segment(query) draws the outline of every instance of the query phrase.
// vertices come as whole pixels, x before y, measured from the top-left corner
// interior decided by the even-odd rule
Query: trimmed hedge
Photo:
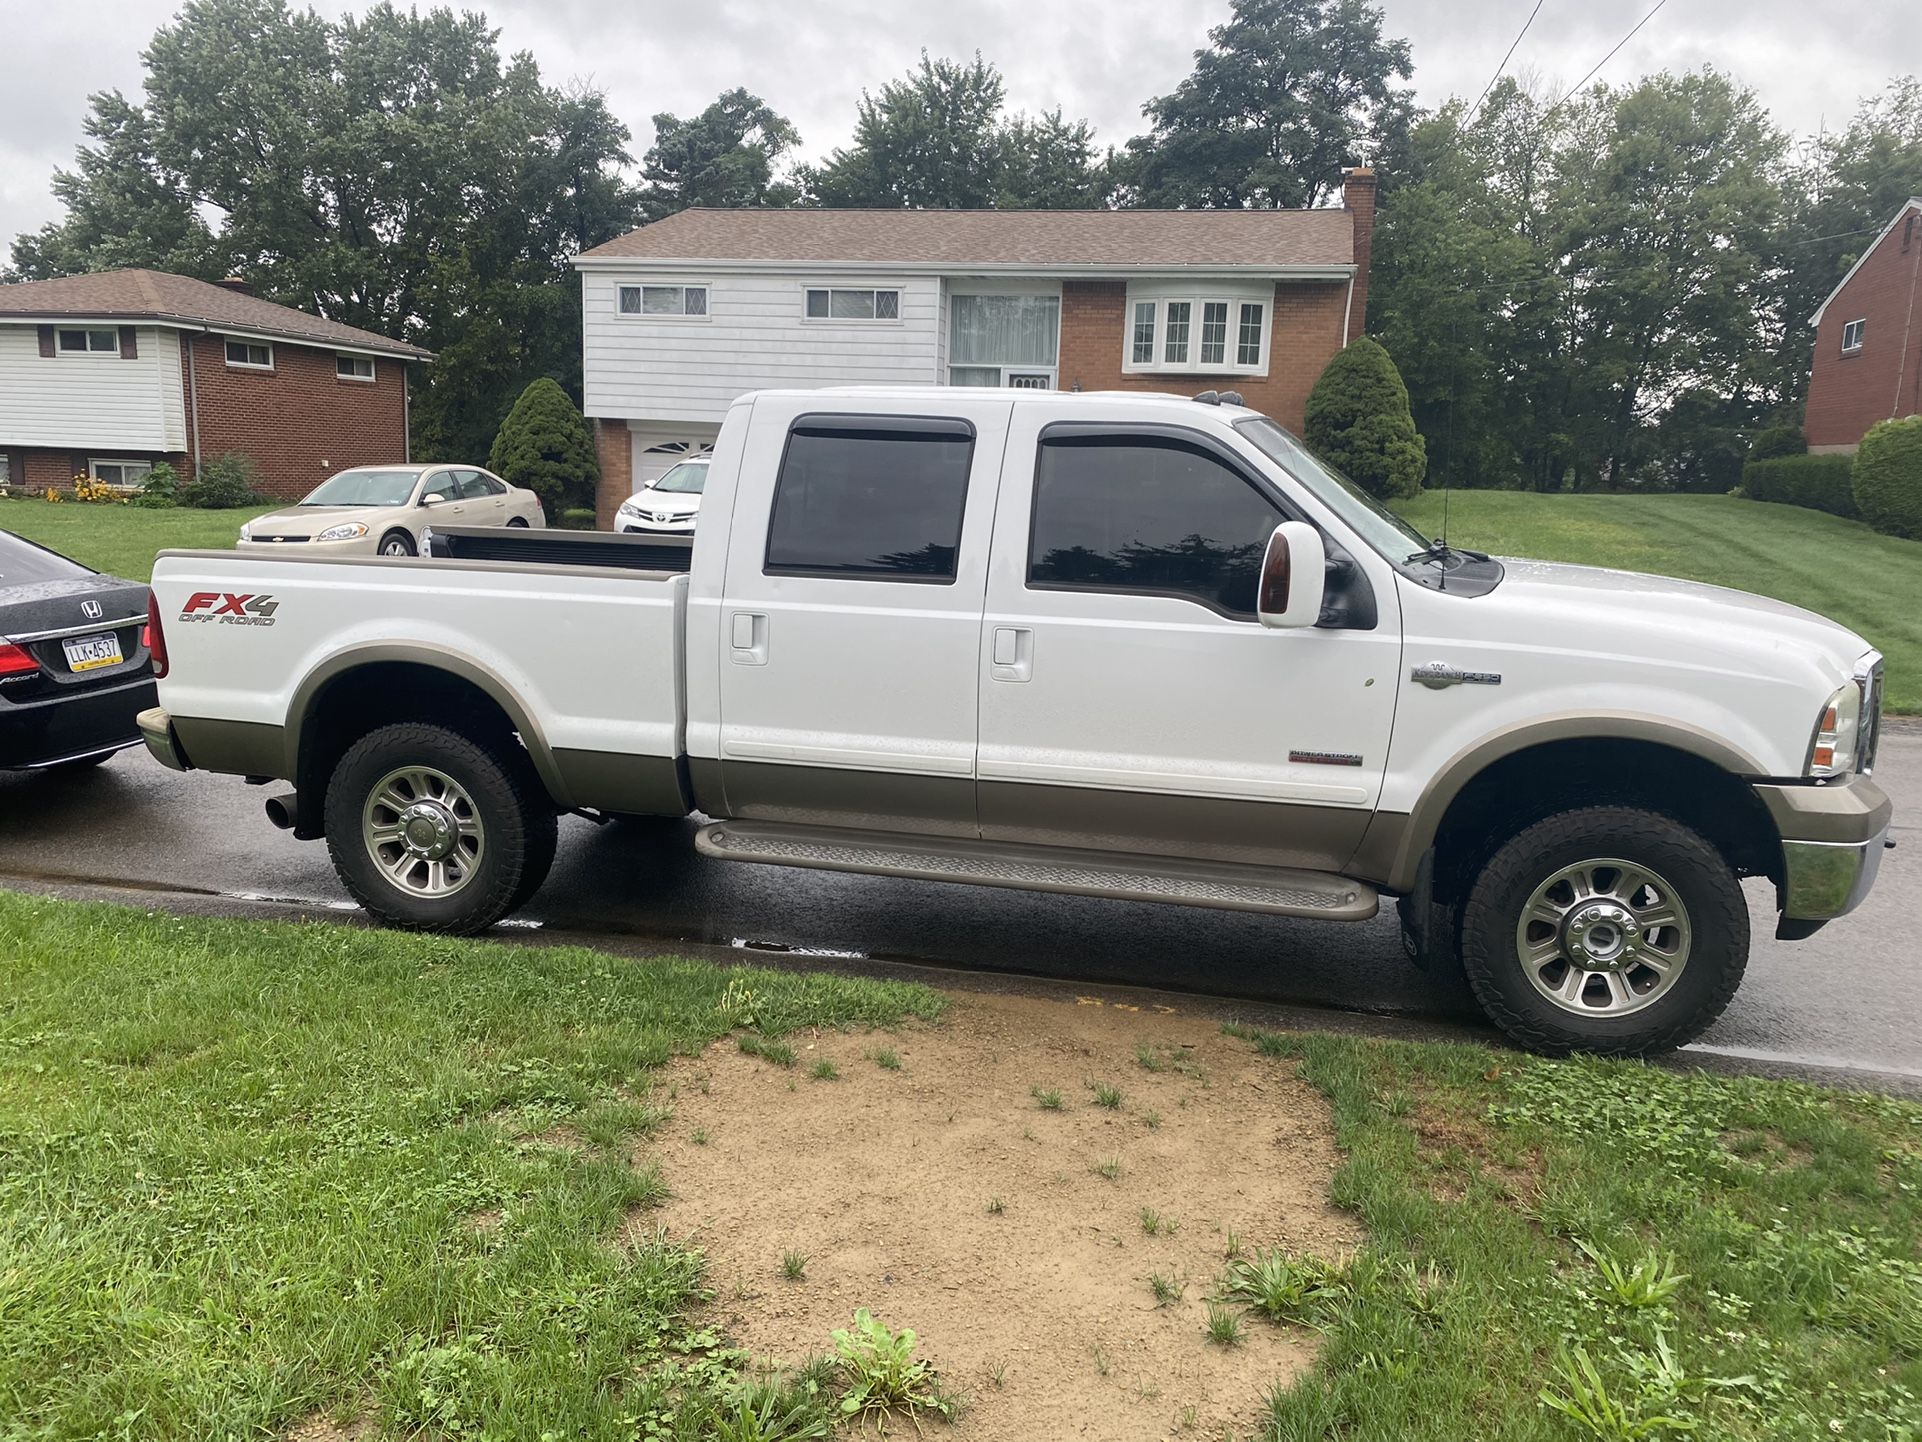
[[[1749,499],[1798,505],[1853,519],[1858,515],[1852,484],[1852,457],[1841,454],[1804,454],[1748,462],[1742,470],[1743,491]]]
[[[1767,427],[1756,434],[1751,445],[1748,459],[1758,461],[1794,456],[1806,453],[1807,449],[1804,433],[1800,425],[1789,424]]]
[[[1362,335],[1332,357],[1306,400],[1305,440],[1312,451],[1375,496],[1386,500],[1417,495],[1427,466],[1426,446],[1412,419],[1408,391],[1389,353],[1374,339]]]
[[[1860,515],[1880,532],[1922,540],[1922,414],[1899,420],[1883,421],[1870,428],[1861,441],[1853,462],[1853,495]]]

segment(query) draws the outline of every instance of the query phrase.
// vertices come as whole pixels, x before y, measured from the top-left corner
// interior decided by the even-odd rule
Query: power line
[[[1636,33],[1666,4],[1668,0],[1658,0],[1654,6],[1575,86],[1571,87],[1549,110],[1557,109],[1574,94],[1581,90]]]
[[[1513,53],[1539,13],[1546,0],[1536,0],[1536,4],[1483,90],[1463,122],[1464,128],[1471,123],[1478,112],[1480,105],[1501,75]]]

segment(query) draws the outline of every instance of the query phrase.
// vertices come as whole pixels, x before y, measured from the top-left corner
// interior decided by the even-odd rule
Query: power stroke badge
[[[1410,673],[1410,680],[1434,690],[1464,684],[1499,686],[1503,677],[1498,673],[1462,670],[1439,661],[1434,661],[1413,668]]]
[[[201,592],[190,595],[183,606],[178,620],[185,623],[216,623],[224,625],[271,626],[280,603],[273,595]]]

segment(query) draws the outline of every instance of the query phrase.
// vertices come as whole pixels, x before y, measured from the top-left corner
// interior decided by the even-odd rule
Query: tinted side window
[[[776,487],[765,560],[765,572],[942,583],[953,582],[973,445],[973,428],[964,421],[873,417],[804,417],[791,430]]]
[[[1044,441],[1039,460],[1030,547],[1029,585],[1042,588],[1093,589],[1182,596],[1230,616],[1254,618],[1262,554],[1281,514],[1251,483],[1202,450],[1160,438],[1099,437]]]
[[[77,579],[94,574],[90,570],[55,553],[0,530],[0,588],[21,585]]]

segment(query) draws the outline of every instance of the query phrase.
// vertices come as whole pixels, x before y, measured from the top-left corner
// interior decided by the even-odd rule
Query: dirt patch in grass
[[[327,1414],[314,1414],[295,1424],[285,1435],[285,1442],[362,1442],[375,1436],[375,1426],[371,1420],[357,1419],[343,1426]]]
[[[1486,1126],[1478,1120],[1424,1100],[1416,1105],[1412,1117],[1418,1151],[1434,1171],[1429,1190],[1444,1201],[1459,1202],[1466,1193],[1466,1183],[1473,1174],[1480,1173],[1493,1177],[1507,1194],[1518,1201],[1531,1198],[1539,1187],[1542,1164],[1540,1152],[1532,1148],[1509,1156],[1497,1155]]]
[[[1313,1363],[1313,1336],[1249,1318],[1240,1346],[1222,1347],[1205,1336],[1206,1309],[1232,1235],[1243,1250],[1275,1245],[1336,1260],[1362,1240],[1357,1224],[1327,1202],[1337,1156],[1324,1098],[1205,1019],[1161,1011],[1013,998],[959,998],[943,1025],[906,1030],[889,1040],[900,1069],[875,1064],[872,1034],[791,1035],[799,1066],[776,1067],[724,1041],[662,1073],[653,1100],[674,1093],[672,1118],[642,1151],[660,1162],[673,1198],[638,1221],[707,1251],[717,1321],[739,1345],[788,1364],[825,1350],[858,1306],[920,1337],[918,1348],[969,1401],[952,1435],[968,1439],[1100,1438],[1107,1442],[1248,1429],[1269,1390]],[[1140,1060],[1144,1043],[1185,1063],[1152,1071]],[[1181,1284],[1180,1299],[1157,1306],[1151,1276]],[[800,1280],[784,1275],[787,1253],[806,1257]],[[836,1080],[811,1078],[821,1060],[833,1062]],[[1061,1094],[1059,1110],[1042,1106],[1035,1092]]]

